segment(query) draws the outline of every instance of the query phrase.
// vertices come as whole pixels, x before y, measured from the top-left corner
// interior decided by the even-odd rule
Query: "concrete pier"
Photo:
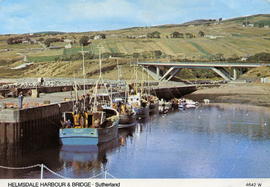
[[[69,110],[73,103],[65,102],[67,103],[62,103],[43,106],[39,107],[22,109],[21,110],[15,109],[5,109],[1,110],[0,115],[0,145],[3,146],[23,145],[24,143],[40,145],[44,145],[55,144],[58,140],[58,131],[60,123],[61,113],[63,111]]]

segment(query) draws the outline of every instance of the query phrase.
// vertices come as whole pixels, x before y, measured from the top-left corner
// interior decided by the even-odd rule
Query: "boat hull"
[[[107,142],[117,137],[118,135],[118,126],[119,120],[118,120],[114,122],[113,123],[110,127],[104,128],[99,128],[98,131],[98,143],[102,143]]]
[[[149,116],[149,106],[148,105],[145,107],[135,108],[136,116],[138,118],[145,118]]]
[[[127,128],[132,127],[136,125],[136,118],[135,114],[130,114],[132,115],[120,115],[120,119],[119,123],[118,128]]]
[[[129,114],[131,115],[125,114],[120,114],[119,117],[119,124],[130,124],[135,122],[136,118],[135,114]]]
[[[111,126],[104,128],[72,128],[60,129],[59,134],[60,140],[62,145],[67,145],[71,146],[76,145],[76,146],[81,145],[81,146],[90,145],[95,145],[109,141],[117,137],[118,133],[118,121],[115,121]]]
[[[150,103],[149,108],[149,112],[150,114],[154,114],[158,113],[159,109],[159,103],[157,102],[155,103]]]
[[[60,129],[59,131],[59,135],[61,142],[62,145],[94,145],[98,144],[98,130],[94,128],[67,128],[63,129]]]

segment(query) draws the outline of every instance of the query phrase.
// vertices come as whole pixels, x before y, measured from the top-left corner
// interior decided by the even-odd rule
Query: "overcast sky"
[[[43,31],[57,31],[76,32],[100,30],[108,30],[138,26],[146,26],[164,24],[174,24],[181,23],[198,19],[228,18],[256,14],[270,14],[270,0],[0,0],[0,34],[11,33],[27,33]]]

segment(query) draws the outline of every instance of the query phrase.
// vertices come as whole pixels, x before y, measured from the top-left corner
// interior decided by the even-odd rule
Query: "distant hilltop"
[[[265,22],[260,19],[262,18],[268,19],[266,21],[267,24],[268,22],[270,27],[270,20],[269,22],[270,16],[270,14],[257,14],[255,15],[250,15],[232,18],[224,19],[222,17],[218,18],[206,19],[202,19],[194,20],[182,23],[176,24],[165,24],[161,25],[149,26],[147,27],[177,27],[181,26],[200,25],[205,25],[217,22],[222,22],[220,21],[227,22],[243,22],[247,19],[250,20],[256,20],[257,17],[260,20],[257,21],[261,22],[259,21]],[[77,33],[94,32],[98,32],[96,31],[91,31],[73,32],[54,31],[43,31],[39,32],[32,33],[34,34],[49,34],[53,35],[69,33]],[[144,28],[144,26],[138,26],[134,27],[131,27],[119,29],[120,30],[128,30],[135,29]],[[24,34],[28,34],[30,33],[26,33]]]

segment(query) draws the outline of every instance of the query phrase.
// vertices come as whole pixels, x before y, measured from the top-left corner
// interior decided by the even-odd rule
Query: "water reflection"
[[[61,148],[60,155],[60,160],[63,164],[63,175],[67,177],[85,178],[89,178],[98,174],[104,170],[108,161],[107,157],[107,153],[111,152],[119,146],[119,139],[115,139],[111,141],[110,142],[101,144],[97,146],[84,146],[80,147],[76,146],[72,147],[73,146],[64,146]]]
[[[5,147],[0,147],[0,165],[2,166],[15,167],[19,167],[32,166],[38,164],[43,164],[47,166],[53,170],[58,170],[56,169],[61,168],[61,162],[59,162],[59,154],[60,148],[58,147],[40,150],[34,150],[30,147],[10,147],[10,149],[6,149]],[[40,167],[33,167],[35,168],[18,170],[4,169],[0,169],[0,178],[40,178]]]
[[[270,118],[268,112],[262,112],[258,113],[253,111],[235,108],[231,108],[231,110],[225,109],[221,106],[215,107],[205,107],[191,112],[189,111],[185,113],[186,117],[183,119],[182,117],[182,122],[188,123],[189,118],[194,118],[193,123],[187,126],[182,126],[185,130],[189,130],[210,134],[222,133],[229,134],[233,134],[237,135],[246,136],[253,139],[258,139],[262,140],[265,139],[269,139],[270,133],[270,125],[268,125]]]
[[[125,146],[128,140],[131,142],[129,143],[133,143],[133,138],[135,130],[138,129],[138,127],[137,129],[134,125],[133,127],[123,129],[119,129],[119,142],[121,146]],[[136,124],[139,125],[139,124],[140,123]]]
[[[164,115],[151,116],[146,119],[139,119],[135,127],[119,130],[119,137],[113,141],[98,146],[77,148],[79,147],[58,147],[40,151],[28,151],[20,149],[13,149],[1,148],[0,157],[0,165],[5,165],[18,167],[43,163],[51,169],[61,175],[72,178],[89,178],[98,174],[106,169],[117,178],[182,178],[219,177],[224,178],[228,177],[232,178],[237,177],[270,177],[270,165],[266,164],[270,162],[270,117],[268,112],[262,110],[258,111],[247,108],[216,106],[209,107],[205,106],[192,110],[187,110],[175,112]],[[40,168],[35,168],[30,170],[22,171],[6,170],[0,169],[0,178],[40,178]],[[44,178],[58,178],[46,170]]]

